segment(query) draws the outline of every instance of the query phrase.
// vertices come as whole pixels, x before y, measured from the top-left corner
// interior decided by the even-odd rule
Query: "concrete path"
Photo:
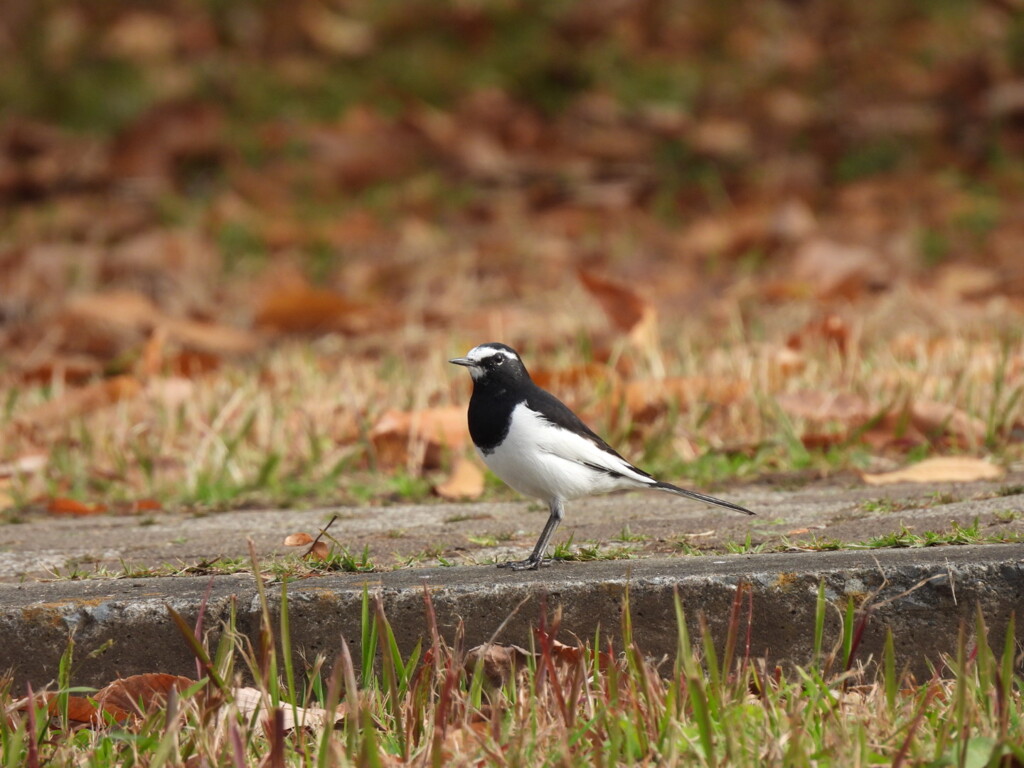
[[[500,639],[525,644],[544,604],[563,610],[563,639],[592,637],[596,627],[618,639],[622,600],[627,590],[639,646],[656,658],[675,649],[674,593],[680,593],[693,623],[702,614],[720,641],[738,584],[750,584],[753,612],[751,652],[772,664],[808,662],[817,586],[824,579],[830,604],[827,632],[830,642],[839,636],[839,616],[848,599],[877,604],[860,657],[877,656],[887,627],[894,633],[900,663],[920,675],[953,649],[960,625],[981,610],[996,646],[1012,613],[1024,617],[1024,544],[804,552],[798,544],[811,538],[859,542],[907,527],[919,534],[976,524],[982,536],[1024,533],[1024,496],[1018,494],[1020,477],[1000,483],[876,488],[820,486],[791,491],[762,486],[721,490],[717,493],[759,511],[757,519],[703,508],[660,493],[632,494],[576,502],[556,540],[601,541],[600,552],[629,547],[630,559],[561,563],[537,572],[514,573],[471,563],[526,554],[547,514],[525,503],[438,504],[334,510],[234,512],[197,517],[161,513],[150,517],[36,518],[0,527],[0,670],[12,669],[16,685],[51,683],[70,634],[76,638],[74,685],[103,685],[115,676],[154,671],[192,674],[195,666],[165,607],[171,605],[193,622],[207,589],[211,590],[204,626],[215,629],[235,604],[239,628],[255,640],[259,609],[253,576],[53,579],[47,569],[122,572],[121,560],[136,565],[180,564],[182,568],[219,557],[244,558],[251,536],[264,562],[284,551],[283,536],[300,530],[313,534],[335,510],[342,516],[331,532],[354,553],[367,547],[374,561],[385,566],[411,557],[420,567],[386,568],[371,574],[336,574],[294,581],[289,586],[292,638],[297,654],[309,660],[320,652],[333,659],[342,638],[357,643],[363,586],[381,595],[401,646],[406,652],[425,635],[424,588],[430,590],[442,630],[450,639],[462,619],[468,644],[486,641],[506,617],[515,615]],[[753,546],[789,544],[787,552],[768,554],[725,554],[725,543],[747,541]],[[273,610],[279,603],[280,583],[267,584]],[[437,568],[437,555],[466,565]],[[693,557],[692,547],[718,552]],[[106,652],[88,656],[109,642]]]
[[[439,565],[438,556],[457,564],[475,564],[523,557],[530,552],[547,517],[547,509],[531,502],[496,503],[445,503],[308,510],[270,510],[217,513],[200,516],[172,513],[78,518],[28,517],[21,523],[0,525],[0,582],[106,573],[116,575],[138,567],[168,565],[187,573],[188,567],[216,560],[248,558],[247,538],[252,537],[261,555],[297,555],[297,550],[282,546],[286,535],[303,530],[313,535],[336,513],[339,518],[329,532],[354,555],[365,549],[378,568]],[[590,498],[571,503],[553,543],[571,540],[578,546],[599,545],[598,554],[640,557],[678,554],[695,550],[722,550],[729,542],[773,549],[814,539],[859,542],[908,528],[917,533],[948,530],[952,523],[968,526],[977,518],[984,536],[1010,530],[1024,534],[1024,495],[1014,492],[1024,488],[1024,475],[994,483],[907,485],[880,487],[821,485],[791,491],[770,486],[748,486],[715,490],[717,494],[756,510],[758,517],[749,517],[652,491]]]

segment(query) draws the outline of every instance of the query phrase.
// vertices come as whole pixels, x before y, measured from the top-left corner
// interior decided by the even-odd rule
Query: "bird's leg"
[[[551,500],[549,504],[550,514],[532,553],[527,559],[520,561],[511,561],[499,564],[498,568],[509,568],[513,570],[535,570],[542,566],[546,566],[552,564],[552,559],[543,557],[552,536],[563,518],[563,502],[559,500]]]

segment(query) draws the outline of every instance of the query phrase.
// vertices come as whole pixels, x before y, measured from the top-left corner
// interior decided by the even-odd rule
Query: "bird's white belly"
[[[618,477],[587,467],[583,461],[602,466],[608,463],[606,456],[591,441],[550,424],[523,404],[517,407],[508,435],[490,454],[479,452],[484,462],[503,481],[522,494],[546,501],[557,499],[565,501],[585,496],[626,488],[634,488],[648,484],[623,477]]]

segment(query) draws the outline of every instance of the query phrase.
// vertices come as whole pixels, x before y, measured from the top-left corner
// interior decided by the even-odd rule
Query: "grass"
[[[334,359],[310,347],[285,345],[268,351],[251,367],[230,369],[190,382],[191,396],[184,402],[162,400],[159,395],[127,401],[34,433],[10,429],[16,417],[60,394],[45,387],[18,388],[14,405],[0,423],[10,436],[0,449],[0,463],[43,448],[47,461],[41,472],[14,474],[0,485],[0,504],[19,512],[30,508],[41,498],[64,496],[113,506],[153,498],[165,506],[207,510],[257,506],[368,505],[432,501],[432,486],[444,478],[443,468],[424,470],[415,459],[417,447],[411,441],[409,458],[383,462],[369,434],[386,408],[414,408],[466,402],[466,382],[445,368],[443,350],[425,361]],[[863,469],[872,455],[858,439],[821,448],[803,446],[800,435],[816,426],[782,415],[773,396],[784,390],[840,390],[865,393],[874,402],[890,402],[911,388],[923,397],[957,404],[967,413],[988,418],[987,434],[1006,435],[1023,413],[1019,398],[1008,399],[987,379],[1002,354],[998,345],[963,340],[902,360],[894,357],[900,343],[880,341],[864,350],[856,367],[833,369],[827,359],[810,356],[806,369],[781,382],[759,361],[751,341],[736,335],[712,350],[694,329],[694,335],[662,350],[668,376],[689,376],[696,359],[707,378],[746,383],[747,395],[718,405],[676,399],[659,415],[637,419],[602,382],[588,378],[559,388],[558,395],[588,412],[592,426],[652,474],[703,487],[773,475],[826,476]],[[572,350],[528,359],[532,367],[570,368],[586,358],[583,344],[578,355]],[[1009,463],[1020,458],[1020,443],[995,441],[995,459]],[[513,499],[517,496],[488,475],[485,499]],[[916,448],[919,457],[944,450],[941,443]],[[648,374],[640,370],[624,382],[643,380]]]
[[[568,645],[558,641],[561,619],[542,610],[529,648],[516,651],[497,645],[465,650],[461,624],[451,644],[441,635],[429,591],[424,591],[424,620],[419,643],[403,652],[384,611],[381,596],[364,592],[356,657],[342,637],[339,654],[295,664],[285,583],[276,619],[260,580],[260,642],[255,644],[228,618],[214,647],[170,608],[171,618],[204,672],[202,679],[165,697],[138,697],[141,714],[116,721],[112,713],[85,728],[73,715],[89,707],[74,687],[75,645],[70,643],[57,671],[58,686],[45,698],[19,703],[9,681],[0,686],[0,755],[5,766],[89,766],[191,764],[214,766],[471,765],[612,766],[642,764],[717,766],[1018,765],[1024,758],[1024,709],[1013,618],[1002,637],[990,632],[980,612],[971,627],[963,627],[950,655],[933,660],[931,676],[917,681],[903,669],[891,631],[878,658],[868,661],[861,646],[874,612],[873,596],[831,607],[820,585],[813,624],[805,628],[813,650],[805,664],[782,668],[752,654],[747,638],[754,611],[749,589],[740,584],[723,630],[714,635],[706,621],[675,600],[676,656],[663,661],[648,659],[635,631],[627,592],[620,627]],[[297,707],[322,707],[337,726],[285,729],[286,715],[301,715]],[[259,709],[244,706],[240,677],[252,678]],[[835,645],[825,639],[831,616],[840,619]]]

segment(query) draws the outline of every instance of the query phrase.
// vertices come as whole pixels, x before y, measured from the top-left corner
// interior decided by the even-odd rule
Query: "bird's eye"
[[[505,362],[505,358],[501,357],[497,357],[495,361],[495,365],[499,366],[504,364],[503,363]]]

